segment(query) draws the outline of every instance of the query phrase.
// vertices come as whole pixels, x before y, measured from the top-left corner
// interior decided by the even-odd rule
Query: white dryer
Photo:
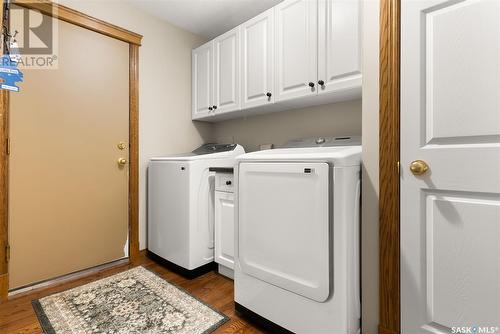
[[[235,144],[206,144],[189,153],[152,158],[149,165],[148,180],[148,254],[173,269],[188,277],[194,277],[211,269],[214,258],[214,172],[209,171],[209,167],[233,168],[236,156],[245,153],[242,146]]]
[[[305,333],[354,334],[360,331],[360,294],[359,257],[360,163],[361,149],[359,137],[294,140],[283,148],[249,153],[238,157],[235,172],[236,200],[235,295],[236,309],[244,314],[265,319],[294,333]]]

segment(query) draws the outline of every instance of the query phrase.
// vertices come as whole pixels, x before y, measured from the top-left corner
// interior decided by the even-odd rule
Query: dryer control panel
[[[279,148],[295,148],[318,147],[322,147],[345,146],[350,146],[361,145],[361,136],[344,136],[342,137],[319,137],[313,138],[297,139],[291,140],[281,147]]]

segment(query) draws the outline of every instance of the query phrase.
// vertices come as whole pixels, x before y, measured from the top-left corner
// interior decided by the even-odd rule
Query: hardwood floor
[[[114,268],[102,270],[95,274],[72,281],[14,296],[7,302],[0,304],[0,333],[4,334],[11,333],[41,333],[41,329],[31,304],[31,300],[36,299],[94,281],[128,269],[138,265],[141,265],[159,274],[167,280],[180,286],[201,300],[214,307],[228,316],[231,319],[214,333],[227,334],[233,333],[244,334],[265,333],[260,329],[235,314],[234,305],[233,281],[215,272],[211,272],[192,280],[185,279],[154,262],[142,254],[134,265],[126,264]]]

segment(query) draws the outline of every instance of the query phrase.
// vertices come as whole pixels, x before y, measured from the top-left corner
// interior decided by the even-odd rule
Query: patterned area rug
[[[62,334],[68,333],[81,334],[85,333],[136,334],[162,333],[181,334],[210,333],[227,321],[227,317],[143,267],[137,267],[127,271],[66,291],[32,301],[32,303],[45,334],[53,333]]]

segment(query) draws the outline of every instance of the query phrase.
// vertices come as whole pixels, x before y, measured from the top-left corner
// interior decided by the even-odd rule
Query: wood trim
[[[378,332],[378,334],[398,334],[400,333],[392,330],[390,330],[380,326]]]
[[[134,44],[130,44],[129,49],[129,139],[130,148],[129,155],[129,238],[129,256],[132,263],[136,262],[139,258],[139,233],[138,229],[139,221],[139,200],[138,196],[139,192],[139,125],[138,109],[139,89],[139,46]]]
[[[0,301],[7,299],[8,275],[7,251],[8,241],[8,170],[9,166],[8,149],[9,123],[8,118],[9,92],[5,90],[0,90],[0,276]]]
[[[0,299],[0,303],[8,300],[8,273],[6,273],[1,275],[0,276],[0,292],[2,292],[2,295]]]
[[[8,166],[9,162],[8,157],[8,147],[9,125],[8,116],[9,92],[5,90],[0,90],[0,303],[7,299],[8,285],[8,265],[7,261],[8,231]],[[0,14],[0,26],[3,26],[3,5]],[[3,54],[3,35],[0,39],[1,54]]]
[[[381,0],[380,25],[380,116],[379,135],[380,144],[379,153],[379,176],[380,180],[379,189],[379,289],[379,334],[400,333],[400,203],[400,180],[399,171],[400,149],[400,0]]]
[[[129,43],[129,143],[130,147],[129,158],[129,262],[136,262],[140,258],[139,245],[138,219],[139,211],[139,186],[138,182],[139,166],[139,144],[138,140],[139,134],[138,122],[139,116],[138,98],[139,48],[141,44],[142,36],[97,19],[64,6],[41,0],[30,1],[24,0],[14,0],[15,4],[32,9],[38,9],[43,13],[104,35]],[[0,303],[8,299],[8,264],[6,260],[6,246],[8,242],[8,167],[7,142],[9,134],[8,124],[9,106],[9,91],[0,90]],[[56,10],[57,15],[52,12],[52,5]],[[0,25],[1,19],[4,15],[0,15]],[[3,13],[3,7],[0,12]]]
[[[142,35],[130,31],[90,16],[60,4],[45,0],[14,0],[13,3],[26,8],[37,10],[44,14],[55,17],[59,19],[78,26],[91,30],[128,43],[141,46]]]

